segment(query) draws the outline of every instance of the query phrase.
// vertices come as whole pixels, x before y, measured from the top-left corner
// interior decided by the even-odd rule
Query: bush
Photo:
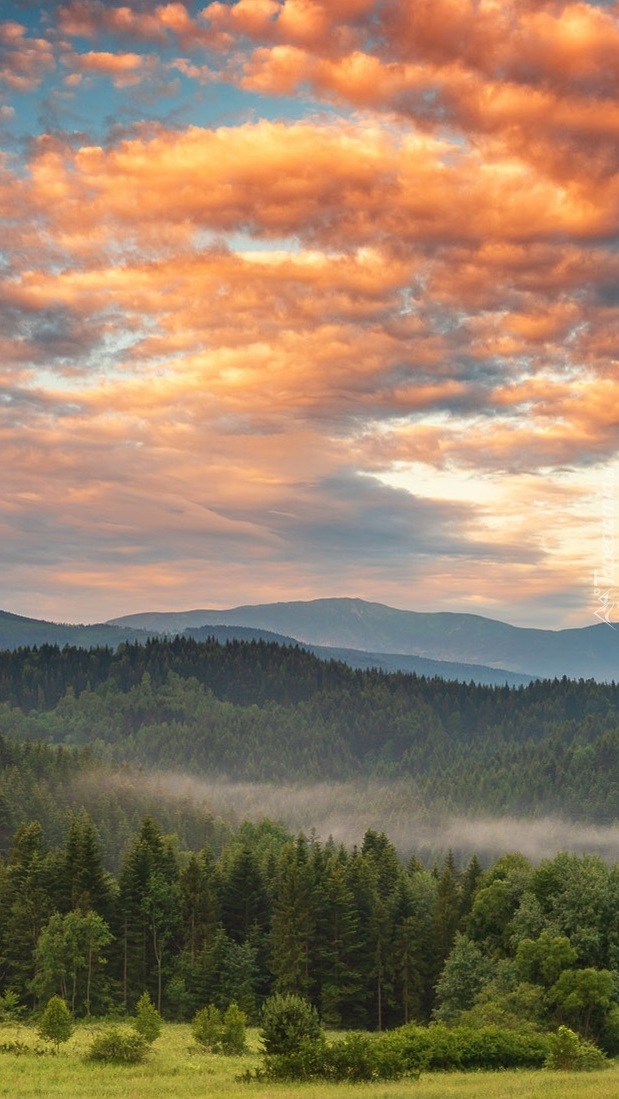
[[[148,1042],[140,1033],[124,1032],[117,1028],[112,1028],[105,1033],[98,1035],[93,1041],[86,1055],[87,1060],[121,1063],[139,1063],[145,1060],[148,1050]]]
[[[215,1005],[211,1004],[197,1012],[192,1023],[192,1033],[195,1040],[205,1051],[212,1053],[222,1053],[228,1055],[242,1054],[245,1049],[246,1016],[235,1003],[230,1005],[223,1016],[220,1010]]]
[[[449,1028],[443,1024],[436,1024],[426,1028],[409,1025],[394,1031],[392,1040],[398,1044],[408,1069],[449,1070],[494,1069],[529,1067],[535,1068],[542,1067],[549,1053],[549,1036],[529,1030],[515,1031],[509,1028],[492,1027],[476,1028],[457,1027]]]
[[[223,1027],[223,1022],[221,1011],[211,1003],[196,1013],[191,1025],[192,1033],[195,1040],[205,1051],[213,1053],[219,1052]]]
[[[419,1075],[419,1070],[413,1072],[405,1062],[400,1049],[384,1035],[351,1033],[328,1044],[323,1033],[316,1039],[302,1041],[296,1050],[286,1053],[266,1055],[264,1069],[258,1072],[258,1078],[285,1081],[327,1080],[331,1082],[348,1082],[353,1083],[400,1079],[404,1076]]]
[[[270,1054],[285,1054],[297,1051],[308,1042],[318,1041],[323,1032],[316,1008],[297,994],[275,994],[265,1002],[261,1015],[261,1036],[265,1053]]]
[[[150,1045],[160,1036],[162,1025],[162,1019],[152,1002],[148,992],[144,992],[138,1001],[136,1008],[136,1014],[133,1021],[133,1025],[138,1034]]]
[[[609,1062],[600,1049],[592,1043],[580,1038],[574,1031],[565,1026],[560,1026],[555,1034],[550,1036],[550,1049],[546,1062],[546,1067],[559,1070],[574,1071],[594,1071],[608,1066]]]
[[[227,1009],[223,1018],[223,1027],[221,1039],[222,1052],[227,1055],[241,1055],[246,1049],[246,1033],[247,1015],[233,1002]]]
[[[280,1081],[304,1081],[323,1078],[327,1075],[326,1068],[326,1042],[322,1033],[315,1039],[302,1039],[294,1050],[280,1053],[265,1054],[263,1070],[258,1070],[257,1077]]]
[[[406,1062],[399,1047],[385,1035],[376,1035],[351,1033],[327,1046],[327,1061],[329,1078],[334,1081],[365,1082],[376,1080],[395,1080],[407,1075],[419,1076],[419,1070]]]
[[[39,1023],[38,1032],[41,1037],[54,1043],[57,1053],[61,1043],[69,1039],[73,1031],[73,1020],[65,1002],[60,996],[53,996],[49,1000]]]

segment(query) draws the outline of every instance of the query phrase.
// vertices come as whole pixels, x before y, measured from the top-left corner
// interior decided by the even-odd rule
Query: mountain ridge
[[[448,662],[474,664],[536,677],[593,678],[602,682],[619,678],[619,632],[609,625],[598,623],[587,626],[555,630],[516,626],[475,614],[443,611],[435,612],[409,611],[350,597],[339,598],[246,605],[224,609],[205,609],[180,612],[146,612],[109,620],[109,624],[134,628],[157,628],[164,632],[199,628],[209,625],[242,625],[282,632],[305,644],[354,649],[377,654],[395,653]]]
[[[301,642],[297,638],[267,630],[243,626],[213,625],[177,630],[134,629],[118,627],[112,623],[85,625],[46,622],[0,610],[0,649],[14,649],[47,644],[70,645],[86,648],[101,646],[114,647],[125,641],[143,643],[152,637],[169,636],[178,633],[198,639],[213,637],[222,643],[229,641],[263,641],[274,644],[303,647],[323,661],[339,660],[354,668],[362,669],[375,668],[390,673],[414,674],[468,682],[472,680],[481,684],[518,686],[531,682],[532,676],[511,672],[507,669],[489,667],[458,662],[437,661],[408,654],[380,653],[328,646],[319,646]]]

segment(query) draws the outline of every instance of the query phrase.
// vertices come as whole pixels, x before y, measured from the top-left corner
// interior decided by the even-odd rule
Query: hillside
[[[145,640],[149,635],[147,631],[127,626],[102,623],[86,625],[62,624],[21,616],[0,609],[0,650],[12,650],[26,646],[36,646],[45,644],[72,645],[86,648],[109,645],[114,647],[126,640]]]
[[[459,812],[559,814],[602,823],[616,818],[616,791],[619,785],[619,686],[565,681],[536,681],[521,688],[491,687],[353,669],[342,663],[321,661],[302,649],[261,642],[202,642],[180,637],[173,641],[151,640],[144,645],[124,644],[117,651],[53,648],[0,653],[0,736],[89,749],[107,761],[231,781],[307,783],[353,781],[407,782],[412,803]]]
[[[192,628],[176,627],[174,620],[165,629],[160,625],[137,628],[121,624],[67,625],[28,618],[0,611],[0,649],[13,650],[22,647],[50,644],[77,646],[86,649],[101,646],[115,648],[124,641],[143,642],[154,636],[174,636],[179,633],[202,640],[212,637],[223,643],[230,640],[253,641],[261,640],[296,647],[300,642],[295,638],[263,628],[238,625],[214,625]],[[342,660],[354,668],[377,668],[389,672],[401,671],[486,684],[517,685],[527,683],[532,677],[511,672],[505,669],[434,660],[397,653],[376,653],[314,645],[306,645],[318,658],[326,660]]]
[[[516,627],[477,615],[449,613],[424,613],[402,610],[357,599],[320,599],[307,602],[286,602],[217,610],[197,610],[178,613],[148,613],[125,616],[111,620],[110,626],[175,633],[208,625],[244,625],[285,634],[307,644],[359,650],[375,653],[410,654],[428,659],[488,666],[541,677],[593,678],[599,681],[609,681],[619,678],[619,631],[601,623],[580,628],[554,631]]]

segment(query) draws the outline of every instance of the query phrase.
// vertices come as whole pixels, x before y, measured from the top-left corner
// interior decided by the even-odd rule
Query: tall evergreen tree
[[[298,994],[307,998],[311,997],[313,980],[312,972],[315,948],[316,921],[313,874],[308,854],[307,840],[302,835],[296,842],[288,844],[281,853],[276,878],[276,889],[270,939],[270,967],[275,977],[276,992]]]

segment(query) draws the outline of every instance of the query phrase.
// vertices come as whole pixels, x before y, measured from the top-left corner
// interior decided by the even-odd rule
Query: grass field
[[[83,1056],[97,1027],[80,1026],[56,1056],[41,1056],[0,1053],[0,1096],[12,1099],[149,1099],[292,1099],[425,1099],[616,1099],[619,1094],[619,1064],[599,1073],[572,1074],[542,1071],[521,1071],[427,1074],[417,1081],[352,1085],[239,1083],[234,1079],[240,1072],[257,1064],[257,1032],[249,1033],[255,1050],[243,1057],[208,1056],[195,1050],[188,1025],[168,1024],[154,1046],[147,1063],[136,1066],[109,1066],[84,1062]],[[27,1028],[0,1027],[0,1044],[18,1037],[32,1047],[37,1043],[36,1033]]]

